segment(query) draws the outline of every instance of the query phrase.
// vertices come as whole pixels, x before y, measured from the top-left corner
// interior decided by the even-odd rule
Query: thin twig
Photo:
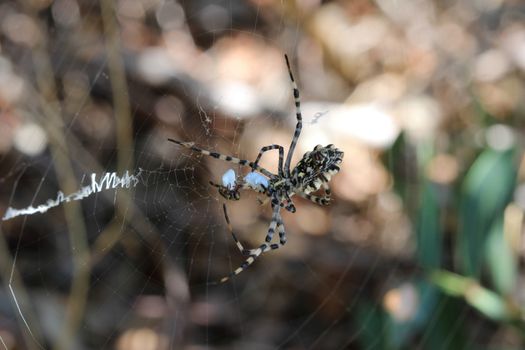
[[[49,136],[50,148],[52,155],[60,189],[65,193],[73,193],[78,187],[70,157],[65,136],[62,127],[48,127],[52,125],[56,126],[64,124],[60,114],[56,87],[54,83],[54,75],[47,47],[46,37],[42,36],[40,41],[36,44],[32,51],[32,56],[38,89],[44,103],[43,113],[48,123],[42,123]],[[74,201],[63,207],[70,238],[73,261],[73,277],[70,294],[68,300],[65,321],[62,334],[53,347],[62,350],[71,349],[74,336],[78,329],[84,314],[89,287],[90,265],[90,255],[85,225],[80,203]],[[34,20],[41,28],[41,33],[46,33],[47,29],[37,16],[34,9],[28,9]]]

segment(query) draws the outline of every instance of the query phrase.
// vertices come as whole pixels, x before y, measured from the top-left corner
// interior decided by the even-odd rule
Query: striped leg
[[[307,194],[303,192],[296,192],[298,195],[304,198],[320,205],[329,205],[331,200],[331,199],[330,195],[322,196],[318,196]]]
[[[275,232],[275,230],[279,220],[280,220],[280,216],[279,212],[282,206],[278,205],[274,205],[273,208],[272,218],[265,241],[268,243],[270,243],[272,239]]]
[[[244,248],[244,247],[235,234],[231,225],[229,217],[227,213],[227,211],[226,204],[223,204],[223,209],[228,228],[237,247],[243,256],[251,256],[257,253],[259,249],[263,248],[260,254],[261,254],[271,250],[276,249],[274,244],[269,245],[265,244],[262,245],[258,248],[252,249],[248,249]],[[280,222],[282,223],[282,219]]]
[[[323,181],[322,186],[325,192],[325,195],[321,196],[312,195],[308,193],[302,191],[298,191],[295,193],[302,197],[320,205],[329,205],[331,201],[331,190],[328,184],[329,183],[324,182]],[[323,175],[320,176],[325,180],[327,179]]]
[[[296,208],[294,204],[292,203],[294,202],[289,202],[285,207],[285,209],[292,213],[295,213],[296,212]]]
[[[292,201],[288,195],[286,194],[285,193],[286,199],[286,201],[280,201],[274,197],[271,199],[271,203],[272,207],[279,206],[280,208],[284,208],[289,211],[293,213],[295,213],[296,209]]]
[[[279,155],[278,172],[279,176],[283,176],[283,170],[284,148],[281,146],[276,144],[272,144],[272,145],[262,147],[254,163],[254,167],[252,168],[252,172],[258,165],[258,163],[263,154],[264,153],[271,150],[278,149],[279,151]]]
[[[228,228],[231,233],[234,240],[238,248],[242,254],[248,257],[241,265],[229,275],[223,278],[218,282],[223,283],[227,281],[233,277],[239,274],[246,269],[262,254],[271,250],[275,250],[279,248],[286,242],[286,239],[280,243],[276,243],[272,244],[264,243],[256,249],[245,249],[236,236],[233,231],[229,218],[227,214],[226,206],[227,205],[223,204],[224,215],[227,222]],[[279,228],[279,234],[281,238],[281,230],[284,235],[284,228]],[[274,226],[274,231],[277,223],[272,221],[270,227]],[[279,216],[279,221],[282,223]]]
[[[284,246],[286,244],[287,240],[283,222],[281,216],[279,215],[277,222],[278,227],[279,235],[280,246]]]
[[[263,243],[259,248],[251,250],[248,258],[242,263],[240,267],[239,267],[230,274],[222,278],[219,282],[223,283],[229,280],[233,277],[239,274],[243,271],[247,269],[259,256],[268,251],[278,249],[282,246],[278,243],[270,244]]]
[[[227,212],[226,204],[224,202],[223,204],[223,210],[226,222],[227,222],[228,230],[229,230],[236,245],[241,253],[241,254],[245,255],[249,255],[253,254],[256,249],[251,249],[249,250],[244,248],[241,242],[239,241],[234,232]]]
[[[295,104],[297,122],[293,138],[286,158],[286,162],[284,166],[285,177],[290,177],[290,167],[292,156],[302,129],[302,116],[300,106],[300,100],[299,91],[292,72],[287,54],[285,58],[290,78],[292,83],[294,100]]]
[[[183,142],[168,138],[168,141],[175,143],[179,145],[190,149],[193,151],[218,159],[225,161],[230,162],[244,166],[249,166],[265,175],[270,178],[274,178],[276,176],[269,171],[247,160],[237,158],[232,156],[226,155],[221,154],[216,152],[206,150],[196,147],[193,142]]]
[[[296,208],[294,204],[289,195],[289,194],[286,193],[285,195],[286,199],[286,204],[285,209],[292,213],[294,213],[296,212]]]

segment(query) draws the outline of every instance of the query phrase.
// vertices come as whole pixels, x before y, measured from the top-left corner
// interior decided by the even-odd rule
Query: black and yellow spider
[[[224,215],[233,238],[238,248],[243,255],[248,257],[243,264],[228,276],[221,279],[220,282],[224,282],[237,275],[247,268],[262,254],[268,251],[278,249],[286,243],[286,235],[280,212],[281,207],[293,213],[297,211],[291,198],[295,194],[321,205],[326,205],[330,203],[330,190],[328,183],[333,175],[339,172],[344,153],[331,144],[326,146],[317,145],[312,151],[306,152],[296,166],[291,170],[290,165],[295,148],[302,129],[302,118],[300,106],[299,90],[293,76],[287,55],[285,55],[286,62],[293,89],[293,94],[295,102],[297,123],[290,147],[285,160],[283,146],[274,144],[262,147],[254,162],[202,149],[195,146],[193,142],[183,142],[171,139],[167,140],[210,157],[252,168],[250,172],[243,178],[237,178],[231,169],[224,174],[222,185],[210,183],[217,188],[222,196],[229,200],[238,200],[242,189],[252,189],[267,196],[273,210],[272,217],[264,243],[254,249],[245,249],[235,235],[230,223],[225,204],[223,204]],[[264,153],[278,148],[279,154],[278,171],[277,175],[258,165],[259,161]],[[274,234],[277,229],[279,236],[279,243],[271,243]],[[310,194],[322,188],[324,189],[324,195],[318,196]]]

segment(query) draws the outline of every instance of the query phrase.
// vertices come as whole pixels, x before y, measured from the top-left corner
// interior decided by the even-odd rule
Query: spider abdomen
[[[344,153],[333,145],[329,145],[324,147],[319,145],[315,147],[313,151],[306,152],[293,170],[291,175],[293,186],[307,194],[317,191],[325,184],[329,182],[332,176],[338,173],[340,169],[339,165],[342,161]]]

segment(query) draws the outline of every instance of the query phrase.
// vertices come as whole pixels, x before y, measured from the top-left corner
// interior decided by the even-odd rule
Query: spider
[[[254,162],[198,148],[193,142],[182,142],[170,138],[169,141],[197,152],[211,157],[243,166],[250,167],[251,171],[243,178],[237,177],[233,169],[228,170],[222,177],[222,185],[209,182],[212,186],[217,187],[219,194],[228,200],[240,200],[240,190],[253,190],[266,196],[266,202],[270,201],[272,209],[272,217],[265,240],[257,249],[245,249],[236,236],[232,229],[225,204],[223,204],[224,216],[233,239],[242,255],[248,257],[241,265],[229,275],[221,279],[220,283],[226,282],[232,277],[238,275],[247,268],[262,254],[271,250],[275,250],[285,245],[287,240],[283,222],[279,211],[283,208],[288,211],[294,213],[296,209],[291,197],[296,194],[315,203],[322,205],[328,205],[331,200],[331,192],[328,184],[332,176],[339,172],[344,153],[331,144],[325,146],[317,145],[312,151],[306,152],[294,168],[290,170],[290,165],[294,151],[302,129],[302,118],[300,103],[299,91],[293,75],[287,55],[284,56],[292,85],[295,104],[297,124],[286,158],[283,146],[275,144],[262,147]],[[271,150],[279,150],[278,173],[274,174],[258,164],[264,153]],[[271,243],[276,230],[280,238],[278,243]],[[325,192],[322,196],[312,195],[322,187]]]

